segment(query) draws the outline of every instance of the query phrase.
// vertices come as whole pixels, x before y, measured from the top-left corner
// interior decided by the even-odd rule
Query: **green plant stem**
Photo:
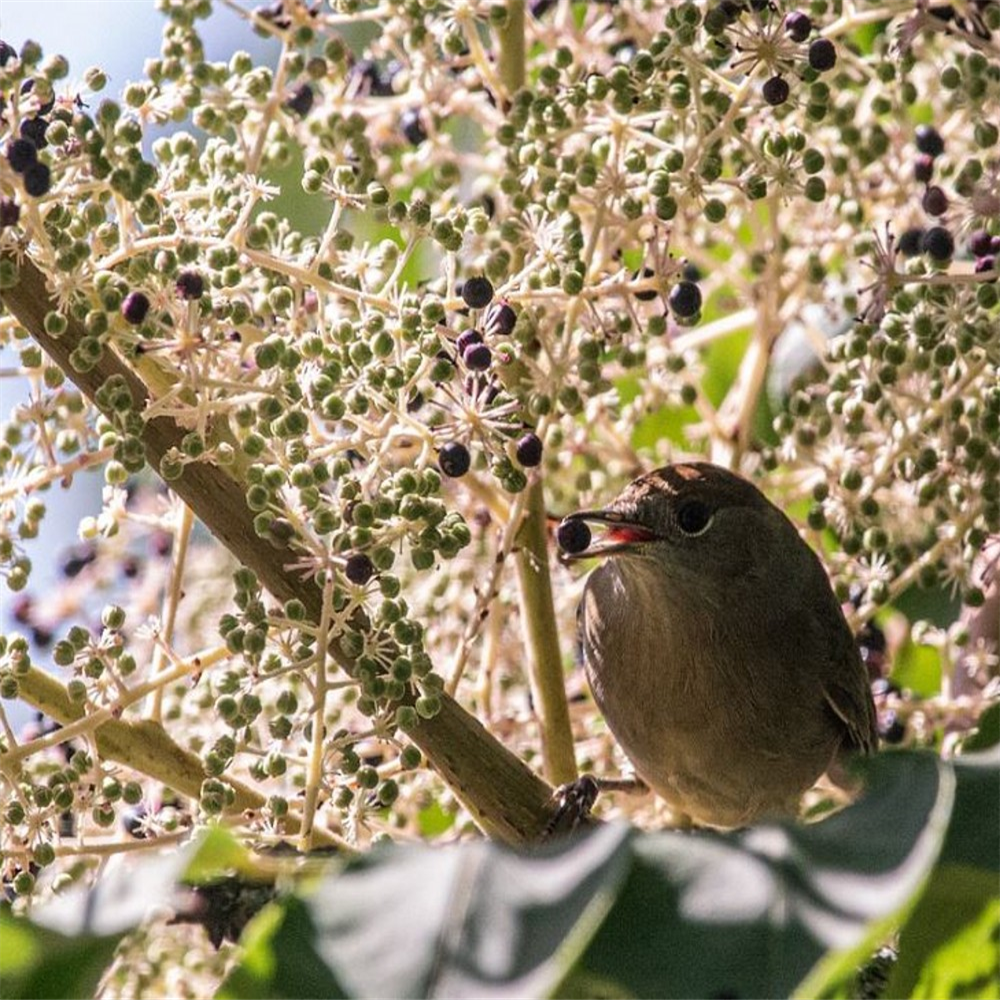
[[[504,27],[497,32],[499,39],[499,62],[500,78],[510,96],[525,85],[525,0],[507,0],[507,21]]]
[[[545,511],[542,479],[540,475],[530,484],[527,506],[518,538],[517,566],[521,616],[528,654],[528,669],[533,698],[540,725],[545,775],[554,784],[569,783],[578,776],[567,702],[549,569]],[[510,95],[525,85],[525,7],[524,0],[508,0],[507,22],[499,33],[499,64],[501,78]],[[584,258],[589,269],[603,215],[599,212]],[[572,305],[566,326],[568,333],[580,304],[578,298]]]
[[[552,789],[450,697],[442,693],[440,714],[415,726],[407,733],[458,795],[487,834],[511,844],[535,842],[549,826],[556,806],[551,802]],[[213,534],[244,565],[253,570],[269,592],[279,601],[301,600],[311,621],[320,622],[323,594],[313,580],[303,580],[293,567],[301,554],[289,544],[264,543],[253,530],[253,515],[246,503],[245,488],[221,468],[205,461],[186,464],[180,477],[169,484]],[[44,315],[57,307],[47,289],[44,275],[27,257],[19,261],[19,279],[16,285],[0,290],[0,301],[91,401],[109,376],[121,376],[130,391],[136,411],[142,412],[151,400],[148,389],[131,368],[106,344],[100,360],[87,372],[76,372],[68,358],[84,333],[81,324],[70,316],[65,333],[56,340],[45,332]],[[122,762],[196,795],[204,776],[198,761],[195,783],[192,757],[144,752],[143,743],[126,739],[118,746]],[[147,419],[143,437],[148,465],[158,471],[162,457],[179,445],[186,431],[167,415]],[[330,655],[344,667],[353,666],[333,642]],[[164,731],[152,723],[122,723],[148,733]],[[21,681],[26,700],[47,711],[32,698],[33,685]],[[63,703],[71,706],[63,686],[58,685]]]
[[[193,514],[187,505],[182,505],[174,537],[174,548],[170,575],[164,603],[163,624],[161,634],[164,645],[158,644],[154,651],[151,672],[154,677],[160,673],[166,658],[165,649],[173,638],[177,612],[183,592],[183,578],[194,520]],[[162,718],[163,687],[158,685],[152,697],[149,716],[153,720],[159,722]]]
[[[327,666],[333,582],[332,574],[328,574],[324,585],[323,604],[317,637],[317,652],[313,682],[314,701],[313,712],[313,735],[305,791],[300,846],[303,851],[309,851],[313,845],[314,822],[323,775],[323,763],[326,722],[326,702],[328,690],[327,677]]]
[[[545,775],[554,784],[569,783],[577,777],[573,739],[570,724],[549,568],[546,523],[542,480],[539,475],[528,488],[528,503],[518,538],[517,567],[522,625],[528,654],[528,669],[535,708],[540,724]]]

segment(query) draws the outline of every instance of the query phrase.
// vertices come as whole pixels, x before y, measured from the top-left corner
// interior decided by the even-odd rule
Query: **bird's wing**
[[[822,684],[824,697],[831,710],[841,721],[846,729],[849,747],[866,754],[875,752],[878,745],[878,738],[876,714],[863,666],[859,661],[859,668],[845,683],[827,678]]]
[[[858,751],[865,754],[874,753],[878,747],[877,717],[869,683],[868,671],[861,657],[856,639],[849,627],[838,602],[831,591],[829,605],[811,622],[814,628],[819,624],[828,644],[828,656],[823,659],[826,668],[820,670],[818,678],[826,704],[847,731],[843,749]]]

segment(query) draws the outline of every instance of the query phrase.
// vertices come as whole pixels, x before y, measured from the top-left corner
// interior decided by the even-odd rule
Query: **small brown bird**
[[[571,514],[559,530],[571,558],[606,557],[587,582],[579,614],[587,674],[598,706],[639,776],[674,808],[705,824],[730,828],[794,809],[801,794],[846,752],[872,753],[877,747],[876,715],[865,670],[851,632],[819,558],[800,537],[792,522],[749,481],[709,463],[693,462],[665,467],[634,480],[608,508]],[[605,524],[607,532],[592,545],[582,521]]]

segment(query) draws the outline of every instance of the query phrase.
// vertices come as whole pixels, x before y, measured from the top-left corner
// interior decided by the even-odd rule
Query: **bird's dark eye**
[[[677,511],[676,518],[678,526],[685,534],[693,536],[701,533],[708,528],[712,520],[712,511],[707,505],[697,500],[690,500],[681,505]]]

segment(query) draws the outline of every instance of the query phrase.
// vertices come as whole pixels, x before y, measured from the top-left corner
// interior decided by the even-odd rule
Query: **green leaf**
[[[30,920],[12,916],[7,909],[0,911],[0,934],[3,940],[0,962],[0,997],[91,997],[122,938],[148,917],[152,909],[169,904],[175,885],[189,866],[206,868],[233,864],[245,851],[226,831],[214,830],[187,847],[157,854],[99,880],[92,888],[80,887],[32,909]]]
[[[647,250],[643,247],[630,247],[623,250],[622,259],[622,266],[632,271],[637,271],[642,266]]]
[[[120,868],[113,875],[99,879],[91,888],[79,887],[32,910],[32,923],[68,936],[119,937],[140,924],[153,908],[169,903],[171,893],[198,845],[194,843],[181,850],[175,849],[144,859],[141,864]]]
[[[107,935],[63,935],[11,914],[6,906],[0,909],[0,939],[4,945],[0,949],[0,998],[31,1000],[46,998],[85,998],[94,996],[98,985],[124,931]]]
[[[1000,742],[1000,702],[995,702],[983,711],[978,721],[976,729],[961,742],[962,753],[971,753],[985,750],[995,746]]]
[[[518,996],[848,996],[859,961],[902,920],[903,924],[890,996],[981,996],[996,986],[997,872],[1000,853],[1000,748],[947,763],[931,752],[892,752],[861,762],[867,790],[856,804],[819,823],[769,823],[732,834],[664,832],[642,835],[623,825],[605,825],[525,854],[482,841],[443,849],[417,845],[377,850],[263,908],[244,933],[242,958],[218,991],[218,997]],[[166,901],[177,879],[247,866],[245,851],[223,831],[211,831],[196,844],[36,909],[30,922],[0,910],[2,996],[92,996],[120,938],[146,916],[149,905]]]
[[[340,999],[349,996],[337,978],[331,964],[325,961],[317,942],[319,934],[307,902],[295,897],[287,897],[280,902],[265,907],[247,928],[242,940],[243,958],[230,973],[215,994],[216,998],[252,998],[260,1000],[283,997]]]
[[[577,973],[615,985],[615,995],[674,997],[705,996],[788,996],[825,953],[851,950],[865,939],[873,922],[883,921],[903,908],[923,881],[937,855],[951,803],[950,775],[933,754],[894,754],[867,761],[868,791],[857,804],[820,823],[807,826],[792,824],[762,826],[729,836],[658,834],[637,841],[637,863],[621,896],[582,960]]]
[[[721,404],[736,378],[751,338],[751,333],[747,330],[741,330],[727,336],[716,339],[710,344],[704,353],[705,374],[702,381],[702,389],[712,405],[717,407]]]
[[[450,829],[455,824],[455,815],[444,810],[436,799],[418,812],[418,823],[421,835],[429,840],[438,836]]]
[[[637,450],[652,449],[660,440],[667,439],[681,447],[690,448],[690,443],[685,432],[697,417],[697,412],[693,406],[665,406],[638,420],[631,435],[632,446]]]
[[[621,825],[608,826],[529,854],[517,854],[492,843],[476,843],[446,850],[415,846],[374,852],[350,867],[344,874],[322,880],[308,898],[282,902],[280,921],[261,913],[255,922],[272,919],[269,932],[249,942],[247,956],[219,993],[219,997],[374,996],[542,996],[550,992],[565,974],[605,916],[630,868],[632,831]],[[312,970],[314,980],[304,981],[300,970]],[[301,974],[287,978],[288,968]]]
[[[1000,747],[991,751],[958,759],[955,763],[956,801],[938,865],[909,920],[900,932],[899,960],[890,979],[888,995],[914,997],[967,997],[1000,995],[1000,974],[997,947],[1000,942],[1000,911],[996,908],[1000,871],[1000,796],[997,791],[997,777],[1000,770]],[[985,954],[976,947],[986,943]]]
[[[249,851],[225,828],[217,826],[208,829],[200,836],[187,855],[190,859],[183,871],[184,879],[191,883],[198,883],[212,880],[222,875],[237,873],[253,878],[260,878],[260,871],[253,862]]]
[[[611,824],[526,855],[494,845],[480,842],[446,849],[409,846],[381,850],[322,880],[308,897],[274,904],[249,928],[246,957],[218,994],[225,997],[350,996],[758,996],[789,995],[823,956],[841,957],[911,905],[939,854],[953,800],[954,772],[934,754],[898,752],[867,762],[868,791],[856,805],[809,827],[793,823],[764,825],[734,834],[666,832],[644,836]]]
[[[887,18],[883,21],[871,22],[861,25],[852,32],[850,37],[860,53],[864,55],[870,55],[874,50],[874,45],[879,36],[884,34],[890,22]]]
[[[940,692],[942,671],[940,651],[931,646],[913,643],[908,641],[901,648],[897,654],[890,679],[901,688],[913,692],[918,698],[931,698]]]
[[[917,998],[952,998],[993,1000],[1000,995],[1000,949],[1000,901],[994,899],[985,901],[979,914],[970,913],[970,918],[928,959],[910,996]],[[967,900],[962,900],[963,909],[971,911]]]

